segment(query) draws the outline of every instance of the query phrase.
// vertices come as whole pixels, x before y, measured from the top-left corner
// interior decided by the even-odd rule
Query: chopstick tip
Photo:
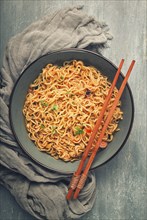
[[[136,61],[134,60],[133,59],[131,63],[132,69]]]
[[[70,188],[66,196],[66,199],[69,200],[71,199],[73,192],[74,191]]]
[[[74,194],[73,199],[77,199],[78,195],[79,195],[80,189],[78,188],[76,188],[76,190]]]
[[[133,60],[131,61],[134,63],[137,61]]]

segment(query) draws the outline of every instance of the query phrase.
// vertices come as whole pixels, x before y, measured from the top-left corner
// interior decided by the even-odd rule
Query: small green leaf
[[[76,129],[75,134],[75,135],[79,135],[84,133],[83,129],[82,129],[79,127],[75,127],[75,131]]]
[[[54,134],[58,131],[56,131],[57,127],[56,126],[52,126],[51,131],[52,134]]]
[[[53,110],[58,110],[58,105],[54,104],[51,109],[51,110],[55,111]]]
[[[66,94],[70,94],[70,91],[67,91]]]
[[[44,129],[45,127],[42,123],[40,127],[40,128]]]
[[[47,107],[48,105],[48,103],[43,100],[40,101],[40,102],[42,106],[43,107]]]

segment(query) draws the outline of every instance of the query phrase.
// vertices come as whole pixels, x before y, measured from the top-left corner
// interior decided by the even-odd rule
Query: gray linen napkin
[[[1,139],[0,152],[0,161],[1,165],[0,176],[0,183],[8,189],[23,209],[27,211],[38,219],[48,219],[53,220],[75,218],[73,219],[79,218],[89,211],[92,208],[95,201],[96,193],[95,194],[96,186],[95,176],[94,172],[89,172],[88,180],[78,199],[76,200],[66,201],[65,197],[68,189],[68,185],[70,180],[70,175],[58,173],[47,169],[39,165],[27,156],[17,143],[11,130],[9,118],[9,100],[14,84],[24,69],[33,61],[42,55],[55,50],[74,47],[80,48],[93,47],[98,52],[107,45],[107,41],[112,39],[112,37],[108,32],[108,28],[107,24],[96,22],[93,17],[89,17],[82,12],[82,7],[75,7],[62,9],[56,12],[52,15],[48,15],[30,25],[22,32],[11,38],[7,45],[3,61],[3,65],[1,71],[1,77],[2,81],[0,93],[1,112],[0,123],[0,135]]]

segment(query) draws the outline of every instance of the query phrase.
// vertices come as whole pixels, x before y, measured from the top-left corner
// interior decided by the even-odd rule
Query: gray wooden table
[[[147,59],[146,54],[146,26],[147,2],[143,0],[117,0],[113,1],[109,0],[98,1],[90,0],[81,1],[75,0],[17,0],[0,0],[0,14],[1,18],[0,23],[0,52],[0,66],[2,66],[2,60],[4,49],[9,38],[21,31],[32,22],[38,19],[45,14],[49,13],[66,6],[76,5],[82,4],[86,13],[93,16],[98,20],[103,20],[107,22],[114,37],[110,47],[104,51],[104,55],[114,63],[117,65],[122,57],[126,60],[123,70],[125,72],[132,59],[136,59],[136,65],[130,78],[129,83],[133,93],[135,105],[135,118],[133,128],[130,136],[124,147],[118,155],[106,164],[96,170],[97,184],[97,198],[93,209],[85,216],[80,219],[85,220],[91,219],[92,220],[143,220],[147,219],[146,192],[146,154],[147,148],[146,143],[147,139],[146,134],[146,100],[147,94],[146,73],[147,75],[146,64]],[[0,220],[34,220],[34,218],[24,211],[16,202],[10,193],[4,188],[0,186]]]

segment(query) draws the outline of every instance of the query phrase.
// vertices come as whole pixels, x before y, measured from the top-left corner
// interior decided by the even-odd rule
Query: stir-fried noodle
[[[26,98],[23,110],[23,113],[25,117],[26,125],[30,139],[34,141],[36,145],[40,150],[48,153],[52,156],[57,159],[59,158],[65,161],[73,161],[79,159],[86,147],[91,133],[93,129],[111,85],[105,76],[101,74],[98,70],[91,66],[85,66],[83,62],[75,60],[71,62],[67,62],[61,67],[49,64],[42,70],[42,72],[34,82],[30,86]],[[103,141],[110,142],[113,138],[113,134],[118,128],[118,123],[123,114],[120,108],[120,102],[115,111],[104,136]],[[118,91],[117,88],[115,88],[97,135],[98,136],[100,132]],[[95,142],[91,149],[94,147]]]

